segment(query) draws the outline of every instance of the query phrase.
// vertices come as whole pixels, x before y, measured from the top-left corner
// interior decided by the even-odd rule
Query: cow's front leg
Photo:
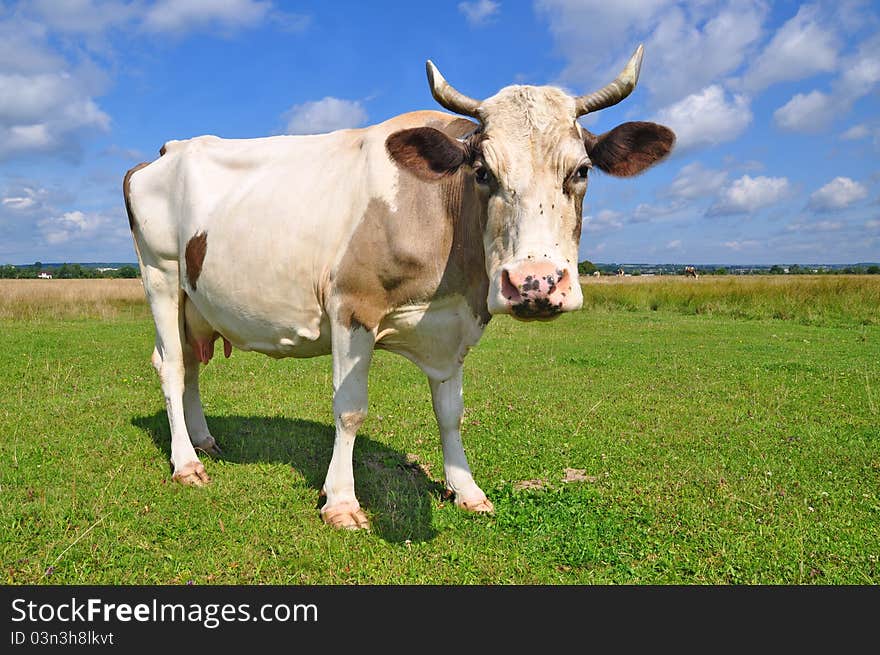
[[[375,341],[374,333],[360,326],[348,328],[336,323],[333,328],[332,345],[334,395],[333,402],[336,432],[333,452],[323,490],[327,499],[321,510],[322,519],[330,526],[349,529],[369,528],[369,522],[355,495],[353,467],[353,451],[356,434],[366,417],[368,406],[368,373]]]
[[[486,513],[494,511],[494,507],[485,494],[475,482],[469,467],[463,448],[460,429],[463,412],[462,379],[462,370],[460,366],[454,375],[447,380],[442,381],[429,378],[433,405],[440,432],[444,461],[444,468],[447,488],[454,493],[456,505],[469,511]]]

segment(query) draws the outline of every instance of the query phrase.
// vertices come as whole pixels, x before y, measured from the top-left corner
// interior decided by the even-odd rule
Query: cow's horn
[[[429,59],[426,63],[427,75],[433,97],[439,104],[453,112],[478,118],[477,111],[481,103],[476,100],[461,93],[449,84],[433,63]]]
[[[577,116],[582,116],[588,113],[600,110],[616,104],[626,98],[634,89],[637,83],[644,51],[643,45],[639,45],[619,76],[612,82],[598,91],[577,97],[576,100]]]

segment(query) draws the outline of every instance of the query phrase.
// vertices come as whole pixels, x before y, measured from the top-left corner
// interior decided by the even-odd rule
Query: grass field
[[[149,363],[154,332],[138,281],[3,281],[0,285],[0,462],[0,537],[4,582],[66,584],[264,583],[877,584],[880,580],[880,286],[878,277],[661,279],[585,284],[586,309],[546,325],[495,319],[466,362],[464,440],[476,478],[496,505],[494,517],[467,515],[441,499],[442,459],[426,381],[413,365],[392,354],[377,352],[370,378],[370,412],[354,452],[358,495],[371,518],[373,531],[348,533],[325,528],[318,515],[318,493],[333,446],[329,358],[279,361],[236,351],[230,360],[216,358],[202,373],[207,420],[227,453],[222,461],[205,459],[214,484],[201,490],[172,484],[168,467],[169,433],[158,380]]]

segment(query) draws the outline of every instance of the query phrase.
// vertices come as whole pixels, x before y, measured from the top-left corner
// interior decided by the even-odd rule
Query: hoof
[[[481,498],[467,499],[462,499],[456,498],[455,504],[459,507],[467,511],[476,513],[489,514],[494,513],[494,505],[485,496]]]
[[[184,485],[203,486],[209,483],[210,479],[206,472],[205,468],[202,463],[198,461],[193,461],[175,470],[171,479]]]
[[[324,522],[334,528],[351,530],[366,529],[370,528],[368,518],[356,501],[354,502],[343,502],[330,507],[325,505],[321,510],[321,515]]]
[[[205,453],[213,457],[222,457],[223,452],[219,445],[213,437],[209,435],[203,442],[195,446],[196,449]]]

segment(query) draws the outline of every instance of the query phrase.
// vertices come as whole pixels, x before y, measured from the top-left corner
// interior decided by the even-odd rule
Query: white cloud
[[[485,24],[499,13],[500,4],[492,0],[476,0],[472,1],[459,2],[458,7],[459,11],[464,14],[468,23],[473,26],[479,26]]]
[[[273,11],[268,16],[269,20],[274,24],[276,28],[286,33],[295,34],[304,32],[312,25],[312,16],[304,14],[283,13],[279,11]]]
[[[626,0],[611,2],[604,0],[536,0],[536,11],[549,22],[549,28],[557,48],[566,60],[566,67],[562,74],[564,80],[573,84],[584,92],[590,92],[608,83],[621,69],[639,41],[649,28],[658,12],[675,3],[671,0]],[[646,55],[646,61],[655,55],[649,51]]]
[[[754,178],[745,174],[723,190],[715,202],[706,213],[710,216],[716,216],[751,213],[760,209],[774,204],[787,196],[790,189],[789,181],[785,177],[775,178],[760,176]]]
[[[90,223],[81,211],[74,211],[72,212],[67,212],[58,217],[46,219],[40,222],[41,227],[47,242],[52,245],[62,243],[67,241],[77,233],[85,232]]]
[[[126,220],[118,215],[95,212],[86,212],[75,210],[56,215],[51,215],[36,222],[45,243],[54,246],[76,242],[125,242],[130,239],[130,234]]]
[[[825,221],[803,222],[797,222],[789,224],[785,229],[790,232],[833,232],[838,231],[844,228],[845,224],[841,221],[837,221],[823,220]]]
[[[702,197],[714,195],[724,184],[727,178],[727,172],[706,168],[701,162],[697,161],[683,167],[671,184],[667,191],[668,195],[678,198],[690,200]]]
[[[109,156],[116,157],[132,162],[141,162],[146,160],[148,156],[140,150],[131,148],[125,148],[115,144],[112,144],[103,150],[101,154]]]
[[[619,229],[623,227],[622,214],[616,211],[607,209],[603,209],[598,212],[596,216],[589,215],[584,217],[583,228],[583,233],[594,233],[607,232]]]
[[[84,133],[109,130],[110,118],[97,104],[95,97],[103,88],[103,77],[87,59],[81,57],[76,68],[70,65],[50,47],[49,34],[45,27],[16,15],[0,20],[0,160],[19,155],[40,152],[69,155],[78,153],[80,139]]]
[[[594,257],[604,252],[607,248],[607,242],[601,242],[593,246],[587,247],[585,250],[589,258],[590,257]]]
[[[856,202],[862,200],[868,196],[868,192],[864,185],[847,177],[839,176],[810,195],[809,206],[812,210],[823,212],[843,209]]]
[[[267,16],[271,8],[271,3],[257,0],[160,0],[147,9],[143,19],[143,26],[150,31],[179,33],[214,25],[224,28],[237,28],[252,27],[263,21]]]
[[[631,223],[641,223],[650,222],[653,218],[671,215],[682,210],[686,207],[686,201],[679,199],[670,203],[662,204],[639,203],[633,211],[629,221]]]
[[[547,20],[557,48],[567,63],[561,74],[562,81],[586,93],[607,84],[620,70],[639,42],[645,43],[645,56],[640,83],[650,90],[656,105],[668,104],[697,91],[738,69],[757,45],[767,12],[766,4],[757,0],[692,1],[660,0],[540,0],[535,4],[539,14]]]
[[[745,88],[755,92],[778,82],[802,79],[818,73],[835,71],[838,63],[838,37],[829,27],[828,18],[819,16],[819,8],[815,5],[802,5],[794,17],[787,21],[774,35],[763,51],[746,73],[744,77]]]
[[[107,128],[109,120],[81,90],[81,82],[68,71],[27,74],[5,74],[0,71],[0,124],[32,124],[38,119],[44,119],[48,116],[64,117],[84,125],[94,121],[100,127]]]
[[[328,132],[340,129],[357,127],[363,125],[367,120],[368,116],[366,110],[360,101],[342,99],[331,97],[326,97],[320,100],[308,102],[293,106],[283,115],[287,123],[285,131],[288,134],[316,134]]]
[[[179,35],[208,27],[229,30],[251,28],[268,21],[282,31],[293,33],[302,32],[310,25],[311,17],[307,15],[286,13],[274,9],[273,3],[267,0],[159,0],[149,3],[120,0],[30,0],[21,10],[53,31],[90,37],[105,34],[108,30],[122,26],[138,26],[145,31]]]
[[[190,31],[209,28],[220,32],[270,23],[284,31],[302,31],[308,23],[308,17],[276,11],[268,0],[158,0],[148,3],[137,0],[29,0],[7,9],[0,3],[0,160],[16,156],[45,153],[76,157],[81,150],[81,140],[89,133],[109,130],[111,117],[99,106],[97,98],[103,94],[110,81],[108,71],[88,57],[85,52],[100,52],[99,60],[114,59],[110,37],[114,34],[132,36],[145,31],[181,35]]]
[[[872,134],[871,128],[864,124],[858,124],[851,127],[841,134],[841,138],[845,140],[859,140],[867,137]]]
[[[682,241],[677,239],[668,242],[665,246],[665,250],[680,250],[682,245]]]
[[[31,208],[35,202],[32,197],[24,196],[15,196],[11,197],[2,198],[2,204],[15,210],[25,210]]]
[[[866,221],[865,226],[868,230],[880,230],[880,219],[870,219]]]
[[[813,132],[827,125],[831,120],[848,113],[856,101],[872,92],[880,80],[880,35],[868,39],[861,43],[854,54],[841,61],[842,74],[832,82],[829,94],[815,89],[808,94],[799,93],[794,96],[784,105],[774,112],[774,117],[778,125],[784,129],[801,132]]]
[[[720,85],[712,85],[702,90],[660,110],[654,120],[670,127],[677,134],[676,150],[680,152],[704,146],[714,145],[731,140],[739,136],[751,122],[752,116],[748,100],[744,95],[735,95],[729,99]]]
[[[64,59],[51,50],[47,43],[47,30],[45,25],[32,21],[25,20],[19,17],[13,17],[5,20],[0,19],[0,72],[7,74],[19,73],[24,74],[29,74],[61,69],[65,64]]]
[[[74,99],[67,107],[59,107],[56,111],[42,117],[42,122],[23,124],[0,124],[0,160],[17,155],[34,152],[48,152],[59,154],[78,152],[79,147],[77,137],[78,133],[87,129],[107,130],[109,126],[109,117],[89,98]]]
[[[118,0],[29,0],[28,8],[39,16],[40,20],[52,29],[64,32],[91,34],[102,32],[112,26],[128,22],[135,16],[138,9],[136,3],[125,3]]]
[[[880,43],[880,38],[862,44],[857,53],[846,61],[843,68],[844,72],[836,84],[836,94],[841,96],[846,100],[850,102],[871,92],[873,88],[880,80],[880,56],[875,49]]]
[[[760,2],[741,1],[724,3],[702,24],[700,14],[687,4],[669,8],[657,16],[658,21],[645,45],[646,56],[644,83],[651,91],[655,104],[665,104],[697,92],[739,68],[761,35],[761,27],[766,11],[765,6]]]
[[[8,208],[17,212],[30,212],[44,205],[48,196],[48,191],[43,188],[36,188],[29,186],[24,186],[14,190],[8,190],[6,195],[0,201],[4,207]]]
[[[739,252],[745,250],[751,250],[761,245],[761,242],[754,240],[733,240],[724,242],[722,245],[727,248]]]
[[[828,95],[817,90],[814,90],[807,94],[798,93],[785,104],[774,112],[774,121],[782,128],[790,131],[803,132],[816,132],[823,128],[834,116],[834,100]]]

